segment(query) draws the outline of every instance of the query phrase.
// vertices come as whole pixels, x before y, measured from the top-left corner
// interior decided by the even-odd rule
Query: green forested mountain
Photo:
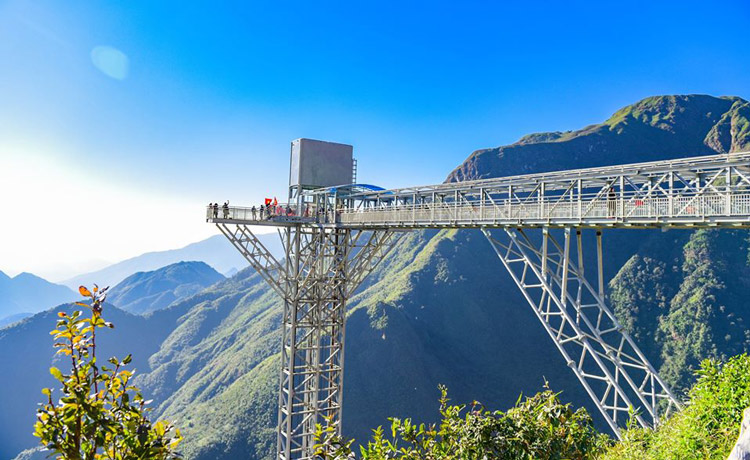
[[[480,232],[465,230],[412,232],[403,236],[397,247],[351,300],[347,328],[344,433],[363,440],[371,427],[386,423],[387,416],[408,416],[424,420],[436,419],[437,383],[447,384],[454,402],[480,400],[490,408],[504,409],[513,405],[521,392],[529,394],[540,390],[545,380],[568,401],[591,408],[587,397]],[[142,353],[139,384],[154,401],[158,414],[178,420],[185,436],[184,453],[190,459],[269,458],[274,450],[278,373],[280,302],[251,270],[246,270],[140,320],[140,330],[154,331],[156,344],[149,350],[136,349],[137,335],[123,339],[122,348]],[[614,230],[604,233],[612,304],[649,356],[671,382],[683,386],[689,379],[689,367],[704,357],[734,354],[750,347],[746,329],[745,288],[750,270],[747,231],[642,231]],[[573,132],[533,134],[509,146],[476,151],[447,177],[450,181],[745,150],[750,150],[750,104],[742,99],[704,96],[650,97],[618,111],[608,121]],[[0,383],[5,392],[20,381]],[[14,347],[0,334],[0,347]],[[44,354],[35,355],[45,367]],[[30,435],[22,448],[34,442]]]
[[[660,368],[662,376],[682,389],[691,381],[692,373],[702,359],[713,357],[725,360],[734,355],[750,350],[750,294],[750,234],[745,230],[701,230],[694,232],[671,232],[655,235],[636,252],[610,283],[610,298],[617,314],[626,323],[636,339],[646,350]]]

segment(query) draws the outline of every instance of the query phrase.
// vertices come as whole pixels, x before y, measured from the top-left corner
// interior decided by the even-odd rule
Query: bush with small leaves
[[[70,371],[64,372],[56,367],[50,367],[50,373],[61,385],[61,395],[56,399],[53,390],[45,387],[42,392],[48,400],[38,409],[34,435],[40,438],[40,443],[59,460],[97,460],[101,459],[122,460],[129,459],[162,460],[180,458],[175,449],[183,438],[173,424],[165,421],[151,422],[147,417],[149,401],[144,400],[139,390],[131,383],[134,373],[124,368],[132,361],[130,354],[122,359],[110,358],[107,365],[98,365],[96,353],[96,329],[115,327],[103,319],[102,314],[107,288],[99,290],[96,284],[92,292],[82,285],[79,289],[80,294],[89,299],[89,303],[75,302],[89,311],[91,315],[83,315],[81,310],[69,315],[60,311],[56,329],[52,331],[58,355],[69,361]]]
[[[609,438],[599,433],[594,429],[591,418],[584,409],[573,410],[570,405],[561,403],[557,393],[547,390],[518,401],[516,406],[504,413],[500,411],[488,411],[475,401],[468,410],[464,405],[449,405],[445,387],[441,386],[440,412],[443,420],[437,425],[414,424],[410,419],[391,418],[391,436],[387,438],[381,426],[376,429],[371,440],[360,448],[360,457],[364,460],[384,460],[389,459],[412,460],[539,459],[571,459],[580,460],[593,459],[602,452],[609,443]],[[338,436],[336,424],[330,423],[326,427],[318,426],[317,433],[316,457],[322,460],[345,460],[353,457],[352,440],[345,440]]]
[[[662,423],[655,430],[633,427],[622,432],[623,440],[616,444],[603,456],[601,460],[639,460],[643,459],[658,460],[721,460],[726,459],[734,444],[743,418],[743,411],[750,406],[750,356],[744,354],[733,357],[724,363],[715,360],[704,360],[696,373],[698,378],[694,386],[690,389],[688,402],[683,410]]]

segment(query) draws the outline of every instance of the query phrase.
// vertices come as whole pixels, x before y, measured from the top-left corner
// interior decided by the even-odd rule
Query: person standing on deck
[[[608,194],[607,200],[608,210],[608,217],[615,217],[617,209],[616,194],[614,189],[614,185],[612,184],[609,189]]]

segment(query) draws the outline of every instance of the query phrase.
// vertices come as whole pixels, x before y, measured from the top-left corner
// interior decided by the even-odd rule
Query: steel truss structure
[[[535,243],[525,230],[504,229],[506,240],[495,237],[487,228],[482,231],[563,356],[603,415],[613,432],[619,435],[619,428],[627,423],[632,414],[641,426],[655,426],[662,418],[681,405],[605,303],[601,231],[596,231],[598,289],[594,289],[584,276],[582,235],[580,230],[575,230],[575,237],[571,236],[573,229],[565,227],[561,245],[548,229],[543,229],[540,243]],[[571,238],[576,238],[575,247],[577,262],[573,261]],[[632,413],[636,407],[640,412]]]
[[[651,227],[750,226],[750,152],[677,160],[480,180],[352,194],[342,209],[339,221],[344,226],[376,226],[414,228],[456,227]]]
[[[280,231],[285,252],[284,263],[278,262],[246,225],[219,223],[219,229],[284,300],[278,419],[278,458],[283,460],[312,458],[316,425],[334,423],[340,428],[342,409],[346,303],[357,287],[385,256],[398,238],[399,233],[388,230],[365,231],[299,225],[285,228]]]
[[[282,361],[279,398],[278,459],[311,459],[315,423],[341,422],[346,303],[356,288],[393,247],[400,231],[423,228],[480,228],[565,359],[616,435],[632,416],[643,427],[653,426],[681,405],[605,303],[601,228],[667,228],[750,227],[750,152],[674,160],[385,190],[353,185],[302,192],[296,202],[259,212],[254,208],[226,207],[219,218],[217,207],[209,207],[206,221],[214,223],[284,301]],[[251,231],[247,225],[278,226],[285,253],[283,263],[276,260]],[[582,229],[596,228],[597,288],[584,277]]]

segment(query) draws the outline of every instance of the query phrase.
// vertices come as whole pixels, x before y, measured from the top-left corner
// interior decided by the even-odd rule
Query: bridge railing
[[[218,207],[206,206],[206,220],[223,220],[254,221],[259,223],[280,222],[309,222],[314,221],[320,217],[316,209],[313,205],[306,205],[299,208],[296,204],[280,203],[275,206],[272,205],[260,207],[242,207],[232,206],[224,207],[220,204]]]
[[[512,223],[524,221],[576,221],[580,222],[610,220],[621,222],[635,221],[639,222],[650,221],[657,222],[668,219],[701,221],[713,217],[750,216],[750,192],[738,193],[724,193],[720,192],[668,197],[645,197],[637,194],[619,195],[614,198],[603,197],[577,200],[570,200],[559,197],[535,201],[485,199],[466,202],[448,202],[389,205],[367,208],[342,210],[337,218],[341,224],[415,224],[419,226],[428,226],[432,224]]]

